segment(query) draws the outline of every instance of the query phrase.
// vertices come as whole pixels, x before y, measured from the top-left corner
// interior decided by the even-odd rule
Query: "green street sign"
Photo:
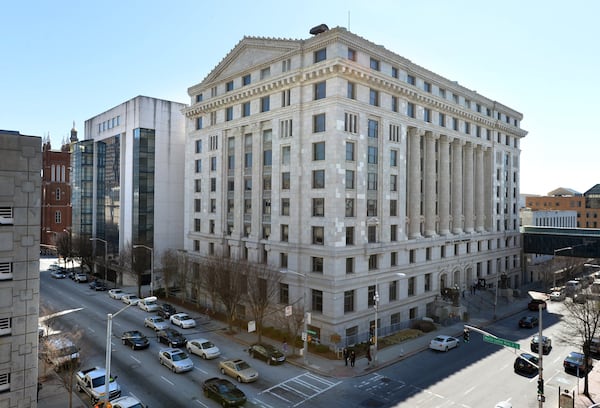
[[[520,349],[520,344],[505,339],[492,337],[493,336],[484,335],[483,338],[484,341],[490,343],[503,346],[514,348],[516,349]]]

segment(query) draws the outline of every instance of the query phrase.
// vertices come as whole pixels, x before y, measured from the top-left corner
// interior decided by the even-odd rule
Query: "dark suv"
[[[176,313],[177,313],[175,307],[168,303],[163,303],[158,310],[158,315],[162,317],[166,320],[169,320],[170,316]]]
[[[157,332],[157,338],[160,343],[167,344],[169,347],[174,348],[184,347],[187,343],[187,339],[178,331],[170,328],[166,328]]]
[[[516,359],[514,363],[514,372],[521,374],[532,375],[537,374],[538,370],[539,359],[533,355],[528,353],[521,353]]]
[[[587,363],[584,354],[577,352],[571,352],[564,360],[563,364],[565,372],[569,372],[578,375],[582,377],[593,368],[593,361],[591,357],[588,358]]]
[[[552,344],[551,339],[545,336],[542,336],[542,350],[543,354],[549,354],[552,348]],[[539,353],[539,335],[535,335],[531,340],[530,347],[531,347],[531,351],[534,352]]]

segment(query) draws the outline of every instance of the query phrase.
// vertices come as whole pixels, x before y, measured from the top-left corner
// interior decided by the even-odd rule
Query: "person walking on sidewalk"
[[[354,367],[355,365],[356,355],[354,350],[351,350],[350,353],[350,359],[351,367]]]
[[[343,350],[343,355],[345,363],[345,367],[346,366],[348,365],[349,353],[347,348],[345,346]]]
[[[372,361],[371,352],[371,347],[370,344],[367,348],[366,355],[368,365],[370,365],[371,359]]]

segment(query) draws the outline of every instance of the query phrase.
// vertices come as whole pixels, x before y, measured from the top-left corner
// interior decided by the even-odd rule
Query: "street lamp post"
[[[129,304],[113,314],[107,314],[107,321],[106,344],[106,349],[105,364],[106,368],[105,379],[105,400],[104,407],[108,406],[108,403],[110,399],[110,383],[111,357],[112,345],[111,341],[112,329],[112,322],[113,318],[134,304]],[[141,301],[155,301],[158,299],[153,296],[145,298]]]
[[[103,239],[94,237],[89,239],[91,240],[89,241],[98,241],[103,242],[105,247],[104,250],[104,279],[107,286],[108,286],[107,273],[107,241]]]
[[[147,245],[138,244],[137,245],[133,245],[133,248],[144,248],[150,251],[151,253],[151,262],[150,266],[151,270],[150,294],[151,296],[153,295],[154,273],[154,251],[153,247],[145,246]]]
[[[375,279],[375,293],[373,298],[374,302],[375,315],[374,330],[374,344],[373,356],[374,366],[376,366],[378,362],[378,307],[380,299],[378,289],[378,276]],[[394,275],[400,277],[405,277],[407,274],[398,272]]]
[[[306,366],[308,363],[307,357],[308,351],[308,316],[306,290],[307,292],[307,275],[287,269],[280,272],[292,274],[303,277],[303,298],[304,308],[303,331],[303,362]]]

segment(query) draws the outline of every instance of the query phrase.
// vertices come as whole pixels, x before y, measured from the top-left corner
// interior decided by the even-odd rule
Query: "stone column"
[[[462,191],[463,165],[462,161],[463,149],[463,141],[457,139],[453,142],[452,161],[452,210],[451,208],[452,216],[452,230],[453,234],[462,234],[462,229],[463,203]]]
[[[465,232],[472,233],[474,230],[474,175],[473,144],[469,142],[465,144],[464,153],[464,173],[463,190],[464,198],[463,203],[464,225]]]
[[[439,185],[439,194],[438,207],[440,222],[439,227],[441,235],[450,235],[449,225],[450,205],[450,181],[449,177],[450,173],[449,150],[449,143],[452,141],[446,136],[441,136],[439,143],[440,158],[439,175],[440,182]]]
[[[436,183],[437,179],[436,170],[436,162],[435,141],[438,135],[428,131],[425,134],[425,157],[424,164],[425,168],[424,187],[424,208],[425,236],[431,237],[436,235]]]
[[[421,204],[421,154],[420,143],[422,132],[415,128],[410,128],[408,141],[409,147],[409,154],[408,158],[409,166],[408,176],[409,228],[409,239],[420,238]]]
[[[475,210],[476,232],[482,232],[485,230],[484,225],[484,221],[485,217],[484,212],[484,174],[485,172],[483,156],[483,146],[477,146],[475,153]]]

